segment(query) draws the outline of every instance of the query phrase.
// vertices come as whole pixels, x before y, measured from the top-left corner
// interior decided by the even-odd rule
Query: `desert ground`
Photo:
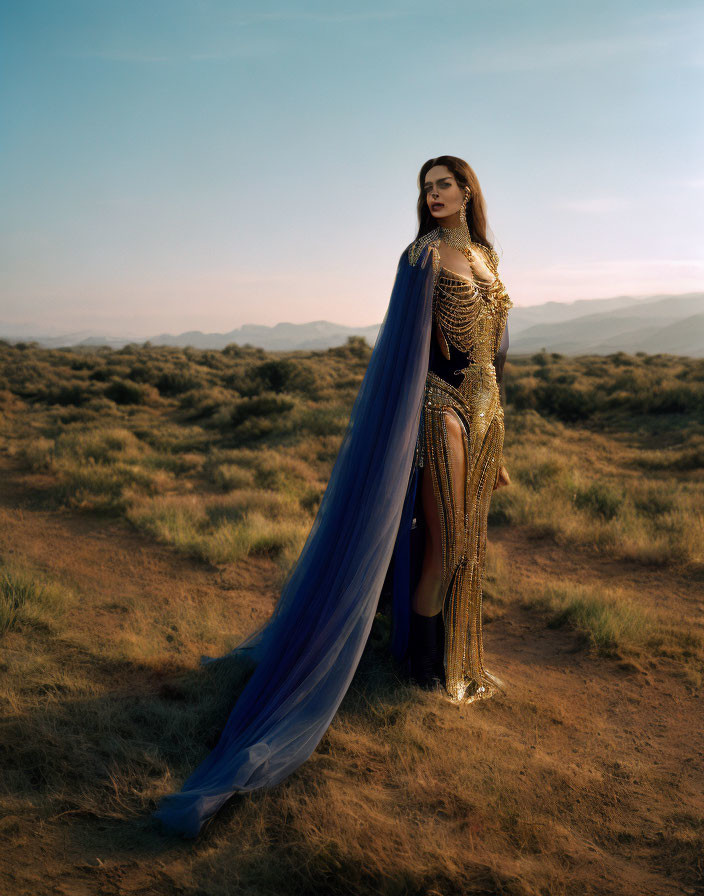
[[[201,667],[200,655],[223,655],[268,617],[314,518],[371,350],[353,340],[327,352],[266,353],[249,347],[206,352],[137,346],[122,350],[51,350],[0,343],[0,847],[0,892],[9,896],[116,894],[384,894],[545,896],[698,894],[704,892],[704,614],[704,363],[691,359],[649,355],[570,358],[545,353],[508,360],[505,458],[513,485],[495,492],[492,504],[483,610],[485,665],[505,682],[506,694],[460,707],[411,685],[389,655],[390,611],[384,595],[358,672],[331,726],[311,758],[278,787],[233,798],[196,841],[170,836],[150,817],[162,795],[177,788],[214,745],[248,673],[234,661]]]

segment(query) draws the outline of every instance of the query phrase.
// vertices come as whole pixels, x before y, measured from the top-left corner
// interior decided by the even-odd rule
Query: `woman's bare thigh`
[[[457,412],[454,408],[448,407],[443,410],[450,457],[449,468],[450,485],[458,520],[463,526],[466,511],[465,502],[467,481],[467,465],[465,453],[465,442],[468,438],[463,425]]]

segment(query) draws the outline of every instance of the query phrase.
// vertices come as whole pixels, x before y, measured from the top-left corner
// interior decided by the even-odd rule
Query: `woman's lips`
[[[444,204],[440,203],[433,203],[431,206],[431,210],[437,210],[444,207]]]

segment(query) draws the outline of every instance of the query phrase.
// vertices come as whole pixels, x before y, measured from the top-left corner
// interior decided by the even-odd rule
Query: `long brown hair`
[[[466,207],[467,223],[472,241],[483,245],[488,248],[494,248],[486,236],[487,222],[485,201],[475,172],[467,162],[460,158],[448,154],[427,160],[421,167],[418,180],[419,192],[417,207],[419,226],[416,239],[436,228],[438,223],[428,208],[424,187],[424,183],[427,172],[436,165],[444,165],[452,172],[460,188],[469,187],[471,195]]]

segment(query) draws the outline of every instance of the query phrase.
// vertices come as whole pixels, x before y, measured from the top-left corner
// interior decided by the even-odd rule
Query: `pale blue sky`
[[[324,319],[351,325],[379,323],[385,312],[399,254],[414,236],[418,169],[427,158],[448,152],[466,158],[481,181],[505,283],[516,306],[559,300],[704,289],[704,11],[701,4],[614,0],[580,3],[550,2],[257,2],[18,0],[4,3],[0,33],[0,222],[2,278],[0,325],[28,322],[44,333],[90,328],[105,334],[144,336],[193,329],[222,332],[241,325]]]

